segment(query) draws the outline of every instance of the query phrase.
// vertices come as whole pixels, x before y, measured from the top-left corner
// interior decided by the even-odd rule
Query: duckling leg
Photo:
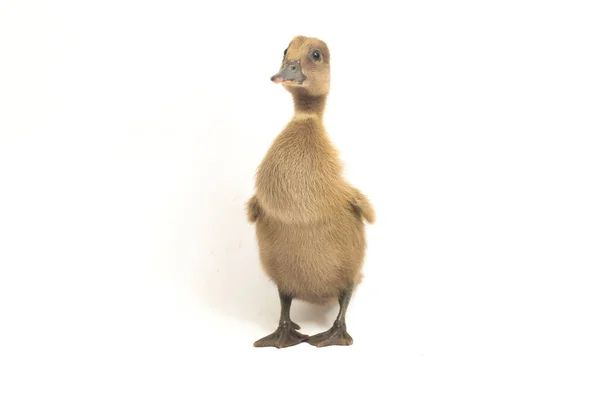
[[[281,292],[280,289],[279,294],[281,305],[281,314],[278,328],[275,332],[253,343],[255,347],[274,347],[281,348],[295,345],[304,341],[309,337],[296,331],[300,329],[300,326],[291,321],[290,312],[292,297]]]
[[[353,341],[352,337],[347,333],[345,319],[345,315],[352,295],[353,283],[350,283],[347,288],[340,293],[338,297],[340,308],[338,315],[332,327],[328,330],[319,334],[310,337],[306,342],[317,347],[322,347],[334,345],[351,345]]]

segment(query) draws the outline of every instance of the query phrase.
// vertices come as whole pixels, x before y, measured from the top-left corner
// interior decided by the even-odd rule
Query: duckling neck
[[[314,114],[318,116],[318,117],[322,117],[324,112],[326,101],[327,95],[319,96],[311,96],[306,94],[300,93],[294,93],[294,106],[296,114]]]

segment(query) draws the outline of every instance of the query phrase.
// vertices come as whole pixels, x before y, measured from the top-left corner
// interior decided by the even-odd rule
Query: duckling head
[[[284,53],[280,69],[278,73],[271,77],[271,80],[276,83],[280,83],[289,91],[293,94],[304,95],[315,97],[325,96],[329,93],[330,77],[330,54],[326,43],[316,38],[311,38],[303,36],[297,36],[292,39]]]

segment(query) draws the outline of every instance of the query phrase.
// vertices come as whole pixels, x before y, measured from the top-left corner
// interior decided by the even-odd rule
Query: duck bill
[[[285,64],[277,74],[271,77],[271,80],[275,83],[291,83],[302,84],[306,78],[301,70],[299,61],[294,62],[289,62]]]

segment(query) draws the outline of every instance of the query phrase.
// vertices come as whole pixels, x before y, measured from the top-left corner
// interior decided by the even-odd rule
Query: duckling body
[[[305,341],[318,346],[352,344],[352,339],[345,328],[345,313],[352,291],[362,278],[362,267],[366,246],[364,220],[373,222],[374,212],[366,197],[342,178],[342,168],[337,151],[331,142],[322,123],[322,117],[329,86],[329,51],[321,40],[298,36],[289,45],[282,64],[281,80],[294,97],[295,116],[274,141],[258,169],[256,177],[255,194],[247,203],[248,219],[255,223],[261,263],[266,273],[278,287],[282,308],[280,324],[276,332],[256,342],[255,346],[285,347]],[[298,326],[289,319],[290,302],[295,298],[314,303],[324,303],[336,298],[340,303],[340,314],[331,330],[310,338],[297,332]],[[292,71],[285,69],[296,64],[297,68]],[[319,52],[318,60],[315,51]]]
[[[296,298],[312,302],[321,303],[337,297],[350,281],[358,282],[365,248],[364,225],[352,206],[351,188],[341,179],[341,167],[335,151],[319,119],[314,116],[292,121],[274,142],[257,172],[256,198],[265,215],[257,221],[257,236],[262,264],[266,272],[279,287]]]

